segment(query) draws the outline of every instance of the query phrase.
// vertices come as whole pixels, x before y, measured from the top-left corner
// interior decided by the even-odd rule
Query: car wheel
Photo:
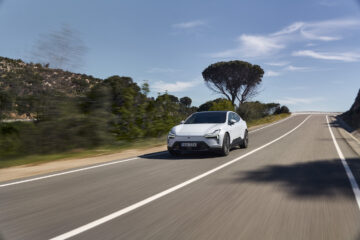
[[[249,131],[245,130],[245,135],[243,140],[241,141],[240,148],[247,148],[248,146],[249,141],[248,132]]]
[[[227,132],[224,136],[221,152],[222,157],[223,156],[227,156],[229,154],[230,148],[230,138],[228,133]]]

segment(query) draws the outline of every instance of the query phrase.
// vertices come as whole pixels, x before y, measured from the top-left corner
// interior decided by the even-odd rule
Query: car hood
[[[223,123],[219,123],[221,124],[215,123],[217,124],[183,124],[175,126],[173,129],[176,135],[181,136],[202,136],[208,133],[210,133],[218,129],[222,129],[220,128],[225,124]]]

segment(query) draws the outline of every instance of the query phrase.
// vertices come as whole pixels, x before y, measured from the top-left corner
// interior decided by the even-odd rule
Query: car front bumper
[[[168,138],[168,148],[179,151],[203,151],[216,150],[221,149],[222,145],[222,140],[220,136],[211,138],[207,138],[203,136],[176,136],[173,138]],[[196,147],[186,147],[182,146],[182,143],[196,143]]]

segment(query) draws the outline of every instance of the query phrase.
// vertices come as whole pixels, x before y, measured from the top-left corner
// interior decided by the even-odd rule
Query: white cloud
[[[164,91],[173,92],[182,92],[191,88],[192,88],[201,83],[202,82],[197,79],[193,80],[195,81],[187,81],[189,82],[182,81],[178,81],[174,83],[165,82],[161,81],[155,82],[151,88],[157,92],[166,92]]]
[[[282,75],[287,72],[305,71],[308,71],[312,69],[308,67],[301,67],[290,65],[286,62],[275,62],[273,63],[267,63],[268,65],[282,67],[281,70],[282,71],[277,71],[269,70],[265,72],[265,77],[274,77]],[[286,66],[287,64],[288,66]]]
[[[295,32],[299,30],[305,26],[305,23],[303,22],[296,22],[284,28],[279,31],[272,34],[270,35],[275,36],[281,36],[290,34]]]
[[[182,29],[188,29],[195,28],[201,26],[206,25],[206,22],[202,20],[193,20],[195,21],[191,21],[179,23],[173,25],[173,28]]]
[[[238,46],[232,49],[230,49],[211,54],[212,57],[217,58],[242,57],[268,57],[273,55],[286,48],[292,42],[297,42],[301,41],[306,42],[310,40],[313,41],[335,41],[343,38],[343,32],[347,30],[360,28],[360,20],[356,19],[335,19],[331,20],[314,22],[295,22],[278,31],[269,34],[259,35],[243,34],[238,37],[237,42]]]
[[[348,62],[355,62],[360,60],[360,55],[359,53],[349,52],[334,53],[324,52],[317,52],[310,50],[300,50],[302,51],[297,51],[292,53],[293,56],[300,56],[309,57],[317,59],[328,60],[334,60]]]
[[[153,67],[155,68],[151,68],[146,72],[151,73],[172,73],[180,71],[178,69],[168,68],[161,68]]]
[[[322,36],[318,34],[316,34],[316,31],[308,31],[302,28],[301,33],[306,39],[313,40],[327,41],[331,41],[340,40],[341,38],[342,37],[336,36]]]
[[[287,66],[284,70],[291,71],[305,71],[311,69],[308,67],[299,67],[291,65]]]
[[[281,67],[285,66],[289,64],[289,62],[270,62],[266,63],[267,65],[272,66]]]
[[[282,49],[286,46],[280,42],[276,37],[263,36],[259,35],[252,35],[242,34],[238,39],[239,47],[233,49],[222,51],[217,53],[211,54],[212,57],[217,58],[224,58],[241,56],[244,57],[256,57],[268,55],[274,53],[278,50]]]
[[[281,72],[278,72],[270,70],[268,71],[266,71],[265,74],[266,77],[271,77],[280,76],[281,74]]]
[[[309,40],[329,41],[333,41],[342,39],[341,33],[345,30],[350,29],[359,28],[360,22],[358,19],[334,19],[330,20],[315,22],[310,22],[304,25],[301,29],[301,33],[303,37]]]
[[[322,101],[325,99],[321,97],[305,98],[301,98],[285,97],[285,98],[277,100],[276,101],[283,105],[298,105],[311,104],[317,102]]]
[[[244,34],[239,37],[239,40],[241,44],[241,51],[245,53],[245,56],[253,57],[256,56],[266,55],[271,53],[277,50],[281,49],[285,47],[285,45],[281,43],[278,39],[269,37],[260,36],[248,35]]]

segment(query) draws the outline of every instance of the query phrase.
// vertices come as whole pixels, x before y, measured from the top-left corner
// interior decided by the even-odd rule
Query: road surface
[[[330,126],[327,122],[326,115],[316,114],[312,115],[302,114],[293,116],[285,121],[251,132],[249,149],[233,149],[227,157],[192,155],[172,157],[166,152],[84,169],[17,181],[0,183],[0,239],[183,239],[347,239],[360,239],[360,217],[358,184],[360,177],[360,157],[350,147],[339,133],[338,123],[329,116]]]

